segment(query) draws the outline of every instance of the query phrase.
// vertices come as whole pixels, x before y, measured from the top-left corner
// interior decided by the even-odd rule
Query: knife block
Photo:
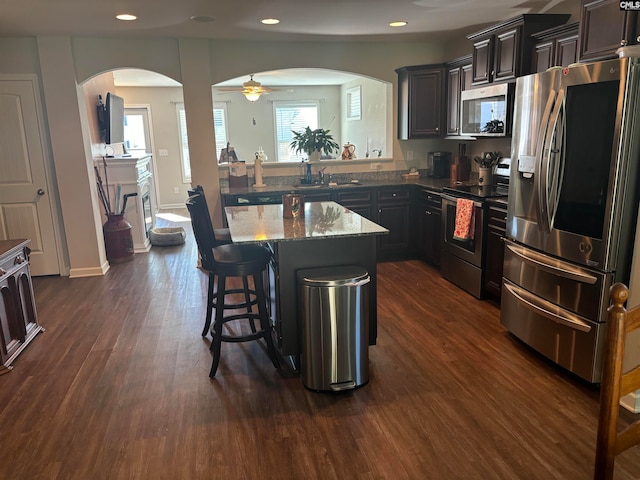
[[[453,164],[451,166],[451,180],[460,182],[464,181],[468,181],[470,177],[471,166],[469,157],[461,155],[455,155]]]

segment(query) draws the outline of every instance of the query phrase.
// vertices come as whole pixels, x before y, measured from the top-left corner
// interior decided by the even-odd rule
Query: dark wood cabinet
[[[357,188],[356,189],[336,192],[336,196],[335,201],[358,214],[374,222],[376,217],[374,207],[373,190]]]
[[[535,43],[533,48],[532,69],[533,72],[542,72],[553,66],[560,66],[565,67],[576,62],[578,53],[579,23],[566,24],[534,34],[533,36]]]
[[[43,330],[38,323],[37,315],[29,267],[29,255],[28,240],[6,240],[0,242],[0,311],[0,374],[6,373],[12,369],[11,364],[37,334]]]
[[[447,127],[446,134],[450,136],[460,135],[460,93],[464,90],[470,89],[472,85],[472,56],[468,55],[457,59],[446,64],[447,86],[446,102],[447,110]]]
[[[533,43],[531,37],[533,33],[565,23],[571,15],[559,14],[524,14],[467,36],[473,43],[472,65],[472,80],[474,85],[480,85],[493,82],[510,81],[519,76],[531,73],[531,60]]]
[[[444,122],[444,111],[442,105],[444,94],[444,65],[425,65],[405,67],[396,70],[398,77],[398,118],[397,122],[398,134],[398,139],[405,140],[409,139],[432,138],[441,136]]]
[[[388,229],[390,233],[378,236],[378,255],[380,260],[388,260],[401,258],[405,258],[410,254],[411,238],[410,232],[411,210],[411,191],[409,187],[389,188],[382,188],[377,191],[377,214],[376,223]]]
[[[612,0],[582,0],[581,7],[581,16],[579,38],[580,45],[579,58],[580,62],[616,58],[616,50],[622,46],[640,44],[640,16],[637,11],[624,11],[620,9],[620,2]]]
[[[506,204],[490,202],[488,210],[488,222],[486,246],[486,262],[484,284],[485,292],[496,298],[500,298],[501,294],[504,256],[504,244],[502,240],[506,232],[506,225],[507,209]]]
[[[417,193],[418,197],[416,202],[418,226],[417,245],[417,253],[420,259],[439,267],[440,263],[442,247],[441,204],[441,198],[439,194],[427,189],[420,189]]]

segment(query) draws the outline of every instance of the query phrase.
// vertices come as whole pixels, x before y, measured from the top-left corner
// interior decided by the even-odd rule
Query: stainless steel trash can
[[[341,266],[300,270],[297,273],[299,296],[298,308],[301,327],[301,344],[300,369],[302,382],[309,389],[319,391],[338,391],[352,389],[366,384],[369,379],[369,359],[368,355],[369,337],[369,322],[368,299],[370,276],[364,268],[357,266]]]

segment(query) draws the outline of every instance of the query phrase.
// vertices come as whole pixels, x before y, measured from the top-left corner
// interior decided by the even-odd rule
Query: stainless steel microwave
[[[461,135],[495,137],[510,136],[513,107],[513,101],[514,83],[502,83],[483,86],[461,92]]]

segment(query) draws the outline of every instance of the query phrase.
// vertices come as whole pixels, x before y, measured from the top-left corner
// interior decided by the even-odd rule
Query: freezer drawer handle
[[[550,302],[534,296],[525,290],[505,282],[503,285],[517,300],[523,303],[543,316],[559,324],[587,333],[591,331],[591,326],[584,322],[568,311],[557,306]],[[562,315],[555,313],[549,310],[561,311]]]
[[[543,256],[533,251],[520,247],[512,245],[507,245],[508,248],[523,261],[536,266],[541,269],[556,275],[574,280],[583,283],[594,285],[597,281],[597,277],[582,272],[565,262],[556,259],[557,265],[551,265],[545,262]]]

